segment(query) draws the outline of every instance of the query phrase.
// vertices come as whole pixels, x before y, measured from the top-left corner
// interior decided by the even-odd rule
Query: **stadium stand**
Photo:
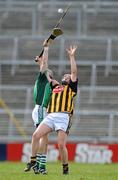
[[[71,8],[64,20],[61,26],[64,32],[63,38],[58,38],[54,43],[50,49],[49,60],[49,67],[54,70],[56,78],[59,80],[65,71],[69,72],[69,64],[64,47],[71,43],[76,43],[78,47],[77,61],[80,93],[76,99],[75,112],[73,119],[73,124],[69,138],[70,141],[112,142],[118,142],[118,111],[117,113],[118,105],[118,53],[117,49],[118,45],[118,27],[117,23],[118,13],[118,5],[117,1],[99,0],[81,1],[74,0]],[[35,55],[39,54],[40,50],[42,49],[41,44],[45,38],[49,35],[51,30],[59,17],[56,10],[61,7],[66,7],[69,1],[57,1],[51,0],[47,1],[31,0],[20,1],[16,0],[7,1],[0,0],[0,70],[0,97],[2,98],[0,101],[0,120],[1,124],[0,129],[0,141],[13,141],[18,140],[25,141],[30,139],[34,129],[32,120],[31,119],[31,113],[33,106],[33,99],[32,95],[33,91],[33,86],[38,69],[33,59]],[[15,117],[23,128],[28,136],[28,139],[23,139],[18,130],[18,128],[12,121],[13,117]],[[53,140],[55,140],[53,135],[49,137]]]

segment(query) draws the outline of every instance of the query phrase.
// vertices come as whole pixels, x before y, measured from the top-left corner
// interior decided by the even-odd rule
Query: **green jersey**
[[[48,82],[48,80],[45,73],[41,73],[41,71],[38,75],[38,76],[35,82],[33,95],[34,101],[34,103],[38,105],[42,105],[43,97],[44,97],[44,93],[46,85]]]
[[[46,85],[45,89],[44,96],[42,104],[43,107],[47,108],[51,97],[52,91],[49,81]]]

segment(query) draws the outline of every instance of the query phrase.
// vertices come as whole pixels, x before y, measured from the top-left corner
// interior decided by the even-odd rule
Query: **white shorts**
[[[55,113],[49,113],[42,122],[43,123],[50,127],[51,129],[55,131],[60,130],[62,130],[66,132],[69,125],[69,115],[66,113],[57,112]]]
[[[47,113],[46,112],[46,108],[39,105],[35,105],[35,106],[32,112],[32,118],[35,126],[38,124],[40,124],[42,120],[46,117]]]

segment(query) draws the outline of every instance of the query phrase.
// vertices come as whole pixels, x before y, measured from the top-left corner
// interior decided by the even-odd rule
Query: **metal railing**
[[[93,92],[94,96],[90,98],[94,98],[96,93],[99,92],[106,92],[106,93],[110,92],[114,94],[116,91],[118,94],[118,87],[109,87],[111,88],[100,86],[102,87],[97,87],[96,85],[93,89],[93,87],[82,86],[84,87],[80,87],[80,105],[78,102],[78,97],[76,101],[75,112],[74,117],[73,126],[77,128],[74,134],[73,132],[71,136],[70,134],[69,140],[74,141],[84,140],[87,141],[104,141],[111,142],[118,141],[118,135],[114,135],[114,128],[117,129],[118,129],[118,128],[115,124],[115,128],[114,126],[114,122],[117,121],[117,117],[116,119],[113,117],[117,116],[118,118],[118,113],[117,111],[112,109],[111,111],[103,109],[103,110],[88,110],[85,108],[84,110],[84,106],[81,110],[81,105],[83,100],[81,96],[81,92],[88,92],[88,97],[85,102],[89,102],[89,93]],[[0,88],[3,92],[4,91],[7,89],[7,91],[17,90],[15,91],[20,90],[22,94],[22,90],[25,90],[26,92],[25,98],[26,102],[26,105],[24,109],[17,109],[12,107],[11,110],[11,112],[15,115],[13,116],[17,116],[17,114],[20,114],[25,117],[22,121],[23,122],[22,125],[25,130],[27,130],[27,126],[29,123],[31,126],[30,128],[28,125],[28,129],[30,129],[31,130],[29,135],[27,139],[24,140],[26,140],[30,139],[33,132],[33,124],[31,119],[31,115],[32,109],[29,107],[31,107],[32,99],[29,100],[29,86],[24,87],[20,86],[13,86],[3,85],[5,86],[0,86]],[[104,122],[104,115],[107,116],[108,126],[104,127],[106,132],[107,132],[107,135],[103,136],[102,134],[100,135],[99,136],[100,127],[97,127],[97,124],[92,127],[92,129],[90,125],[88,125],[90,122],[86,125],[85,123],[85,127],[81,127],[81,123],[80,123],[82,116],[86,117],[88,120],[89,121],[88,117],[89,115],[93,116],[94,115],[98,116],[100,119],[102,115],[103,117],[102,122]],[[7,134],[3,136],[1,134],[1,139],[0,139],[2,142],[2,138],[7,140],[11,138],[11,139],[15,141],[16,139],[19,140],[24,139],[19,135],[14,136],[13,126],[11,126],[11,130],[9,132],[10,134]],[[4,114],[4,109],[0,109],[0,116]],[[95,136],[94,132],[92,136],[92,132],[95,128],[96,130],[96,134]],[[98,121],[94,116],[93,122],[94,120],[94,122]],[[88,134],[86,134],[86,127],[88,130]],[[78,132],[81,130],[82,130],[82,135]],[[51,136],[51,140],[56,140],[52,137],[54,136]],[[5,122],[9,120],[5,118]],[[8,133],[7,130],[5,131]],[[2,118],[1,121],[2,123]],[[101,127],[102,129],[102,124]],[[85,135],[84,133],[85,130]],[[31,124],[30,122],[31,120]],[[74,128],[73,131],[74,132]]]
[[[81,66],[90,66],[91,68],[90,83],[90,87],[91,89],[95,87],[96,86],[97,70],[96,68],[102,66],[103,66],[107,68],[107,66],[111,66],[110,67],[114,66],[118,66],[118,61],[111,61],[109,65],[109,62],[108,64],[106,63],[107,61],[108,60],[104,61],[96,61],[76,60],[77,65],[78,67]],[[5,64],[8,65],[12,65],[12,66],[11,70],[16,67],[20,65],[24,65],[25,66],[30,65],[34,66],[35,65],[33,61],[29,60],[17,60],[13,61],[9,60],[4,60],[6,61],[0,61],[0,68],[1,70],[1,65]],[[65,66],[65,65],[69,65],[69,62],[61,60],[60,61],[54,60],[50,60],[49,63],[50,66],[55,66],[55,65],[59,67],[59,71],[62,72],[62,71]],[[2,82],[2,73],[0,77],[0,82]],[[62,74],[57,73],[60,75]],[[14,70],[15,72],[15,69]],[[11,72],[12,74],[12,71]]]
[[[66,44],[66,41],[75,42],[80,45],[84,41],[90,41],[98,43],[105,44],[105,57],[101,59],[97,60],[80,59],[78,57],[77,64],[79,66],[91,66],[90,86],[83,86],[79,87],[81,92],[88,92],[88,96],[87,103],[93,103],[97,92],[105,92],[118,93],[118,88],[114,87],[96,86],[97,69],[96,68],[101,66],[105,66],[105,75],[108,76],[112,69],[112,66],[118,66],[118,60],[113,58],[113,42],[118,42],[118,36],[114,35],[108,36],[110,35],[88,36],[87,33],[87,13],[93,13],[94,16],[101,12],[108,13],[117,13],[118,7],[118,2],[103,0],[104,1],[96,0],[92,1],[79,1],[73,2],[69,12],[77,16],[75,21],[77,25],[75,30],[75,34],[64,35],[64,37],[59,40],[59,61],[54,59],[49,61],[49,65],[55,65],[59,66],[59,70],[58,74],[62,73],[64,66],[68,64],[68,62],[64,61],[65,57],[65,53],[64,49]],[[52,13],[57,13],[57,9],[61,7],[65,8],[67,5],[67,1],[51,1],[37,3],[36,1],[29,2],[28,0],[22,1],[9,0],[7,1],[0,1],[0,12],[3,12],[0,22],[0,27],[5,18],[9,16],[9,12],[24,12],[31,13],[31,24],[29,36],[25,36],[9,35],[0,36],[0,40],[9,39],[9,38],[13,40],[13,50],[9,59],[0,59],[0,95],[2,98],[2,91],[9,90],[7,91],[20,90],[25,90],[25,102],[24,109],[20,109],[11,108],[11,112],[15,115],[22,115],[23,119],[22,125],[26,129],[28,123],[31,118],[31,108],[32,98],[31,100],[32,87],[28,86],[10,86],[2,84],[2,70],[1,65],[12,65],[11,72],[12,75],[15,75],[16,69],[20,64],[24,65],[34,65],[33,61],[26,59],[21,59],[18,57],[19,53],[19,41],[28,40],[32,41],[45,39],[45,36],[42,35],[43,29],[41,22],[37,22],[39,16],[42,18],[41,14],[47,12]],[[107,136],[99,136],[101,135],[93,136],[88,134],[80,135],[73,134],[68,138],[73,141],[95,141],[118,142],[118,134],[114,135],[114,124],[117,120],[118,113],[115,108],[115,110],[88,110],[83,108],[84,110],[81,109],[81,104],[83,101],[80,94],[80,107],[77,102],[75,109],[75,119],[74,126],[78,125],[78,117],[91,115],[102,116],[106,115],[108,118],[108,127],[105,127],[105,131],[107,132]],[[33,131],[33,127],[31,127],[31,132],[27,138],[23,140],[23,138],[19,135],[14,135],[13,126],[10,122],[9,127],[8,135],[0,136],[0,141],[14,141],[18,140],[22,141],[26,141],[30,139]],[[0,116],[4,114],[4,109],[0,108]],[[84,21],[81,20],[82,12],[84,17]],[[82,131],[86,130],[81,126],[78,128],[83,128]],[[91,131],[92,129],[90,127],[86,127]],[[52,135],[50,139],[55,140]],[[115,128],[118,129],[117,125]],[[27,48],[26,50],[31,50]],[[0,119],[2,123],[2,119],[0,118]],[[4,119],[7,121],[9,119]],[[40,33],[40,36],[37,34]],[[37,12],[39,13],[37,16]],[[7,54],[7,47],[6,52]],[[66,21],[63,22],[66,23]]]
[[[83,42],[86,41],[87,44],[93,43],[97,43],[95,44],[99,46],[99,50],[97,46],[94,50],[94,51],[96,50],[96,56],[97,58],[97,51],[102,53],[102,48],[100,51],[100,45],[103,44],[104,48],[103,58],[98,60],[99,59],[91,61],[94,65],[94,67],[92,67],[92,71],[95,71],[95,65],[99,64],[103,65],[105,61],[105,75],[108,76],[110,71],[112,70],[112,66],[115,62],[115,60],[117,65],[117,60],[113,58],[112,49],[113,51],[113,42],[117,42],[118,45],[118,36],[110,37],[102,37],[91,36],[87,37],[83,36],[79,37],[75,36],[65,36],[65,37],[61,39],[58,41],[59,51],[59,62],[58,60],[59,65],[64,64],[65,54],[66,41],[75,42],[76,44],[80,44],[78,46],[83,46],[84,49],[85,44],[84,46]],[[0,36],[0,42],[2,39],[2,42],[8,40],[6,39],[11,39],[13,42],[14,43],[10,45],[10,49],[12,45],[13,46],[12,50],[13,48],[12,54],[10,58],[12,63],[12,74],[15,74],[15,70],[16,64],[19,64],[18,60],[19,58],[18,56],[20,47],[19,46],[19,41],[24,41],[36,42],[40,41],[46,37],[42,36],[28,36],[16,37],[4,36]],[[39,52],[37,48],[37,47],[33,46],[32,48],[28,49],[28,46],[26,50],[24,51],[32,50],[36,51],[37,49],[37,53]],[[83,60],[83,58],[78,61],[82,61],[81,60],[88,64],[90,62],[88,60],[85,56]],[[7,63],[7,60],[4,59],[5,62],[1,59],[0,60],[1,63]],[[89,57],[89,54],[95,53],[95,52],[92,52],[93,51],[91,47],[90,52],[88,55]],[[4,52],[5,50],[7,55],[7,53],[8,47],[6,47],[6,51],[4,47]],[[39,49],[41,49],[41,45],[39,45]],[[27,61],[27,59],[23,59],[22,64],[24,60]],[[85,50],[83,49],[85,53],[86,53],[86,48]],[[57,62],[53,61],[54,64],[57,64],[55,63]],[[80,48],[80,54],[81,52],[81,47]],[[29,62],[31,65],[31,60]],[[33,54],[32,57],[33,59]],[[88,63],[86,62],[88,61]],[[89,48],[89,45],[88,46]],[[51,57],[50,58],[51,60]],[[79,57],[78,58],[79,60]]]
[[[10,3],[4,2],[6,3],[1,2],[0,8],[0,12],[3,12],[2,16],[1,14],[0,24],[9,16],[9,12],[26,12],[26,13],[30,12],[31,14],[31,18],[30,20],[32,25],[30,30],[31,30],[30,34],[34,35],[38,33],[42,34],[44,29],[42,29],[42,23],[37,21],[39,21],[39,19],[43,19],[41,21],[45,19],[43,14],[48,13],[49,13],[50,16],[52,14],[57,16],[57,11],[58,7],[63,7],[65,8],[67,6],[68,2],[64,1],[65,2],[60,2],[54,1],[52,4],[52,1],[42,2],[37,3],[39,2],[17,1],[7,1]],[[111,11],[113,13],[117,13],[118,9],[118,2],[105,2],[98,0],[93,1],[95,2],[89,1],[73,2],[71,6],[72,6],[70,10],[70,14],[76,14],[77,19],[75,20],[77,25],[77,27],[75,27],[76,31],[76,35],[80,36],[81,34],[87,35],[87,13],[91,12],[93,15],[97,15],[97,13],[102,12],[109,12],[110,15]],[[65,22],[64,20],[64,24],[68,23],[67,22],[67,18]],[[83,25],[83,32],[81,32],[81,29]],[[82,22],[81,18],[83,14],[83,20]],[[2,6],[2,4],[6,5],[7,6]],[[53,27],[54,27],[53,23],[52,26]],[[54,20],[53,16],[52,17]],[[39,29],[36,28],[38,27]]]

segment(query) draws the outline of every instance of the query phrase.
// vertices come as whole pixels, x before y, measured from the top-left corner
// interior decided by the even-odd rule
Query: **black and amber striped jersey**
[[[67,85],[56,85],[56,88],[54,85],[54,89],[52,86],[53,91],[52,89],[52,96],[50,102],[48,106],[48,110],[47,111],[48,113],[57,112],[66,112],[70,114],[74,113],[73,112],[74,104],[74,97],[76,96],[77,92],[77,88],[78,80],[74,82],[70,81],[71,82]]]

